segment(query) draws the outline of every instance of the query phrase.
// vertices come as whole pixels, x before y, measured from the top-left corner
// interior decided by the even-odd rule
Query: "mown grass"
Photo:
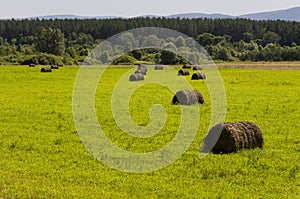
[[[286,198],[296,198],[300,193],[300,161],[300,123],[300,87],[299,70],[264,70],[242,69],[220,69],[226,90],[227,98],[227,110],[226,121],[236,121],[251,120],[261,127],[265,140],[265,149],[243,150],[235,154],[221,155],[210,154],[202,159],[199,158],[199,149],[207,130],[211,115],[209,94],[205,82],[191,81],[194,88],[202,91],[207,103],[200,107],[201,115],[200,124],[197,136],[188,151],[171,165],[161,170],[142,174],[125,173],[110,168],[97,161],[86,149],[79,138],[73,121],[72,110],[72,99],[73,85],[78,71],[78,67],[65,67],[48,74],[39,73],[40,68],[16,67],[0,67],[0,152],[2,156],[0,160],[0,198],[147,198]],[[117,145],[129,151],[144,152],[156,150],[165,145],[173,138],[180,122],[178,118],[180,111],[179,107],[170,104],[173,93],[161,86],[152,84],[141,87],[135,92],[130,101],[130,112],[134,121],[141,125],[147,125],[150,121],[148,111],[153,103],[163,104],[168,114],[168,119],[162,131],[152,138],[143,139],[133,138],[121,131],[114,122],[110,106],[110,97],[117,80],[131,68],[129,67],[112,67],[106,71],[98,87],[96,97],[96,108],[99,122],[110,139]]]

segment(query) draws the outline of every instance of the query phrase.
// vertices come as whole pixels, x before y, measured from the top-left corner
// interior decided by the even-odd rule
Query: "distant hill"
[[[249,18],[255,20],[278,20],[276,19],[291,21],[300,21],[300,7],[297,7],[286,10],[274,11],[270,12],[266,12],[242,15],[238,17],[245,18]]]
[[[210,18],[214,19],[218,18],[222,19],[227,18],[245,18],[255,20],[281,20],[292,21],[296,21],[300,22],[300,7],[296,7],[286,10],[282,10],[267,12],[256,13],[243,15],[238,16],[234,16],[219,14],[211,14],[195,13],[191,13],[179,14],[168,16],[170,18],[178,18],[176,17],[183,18]]]
[[[221,18],[219,19],[226,18],[236,18],[234,17],[229,15],[217,14],[212,14],[196,13],[184,13],[186,14],[182,14],[170,15],[166,17],[169,18],[191,18],[189,19],[196,18],[210,18],[214,19]]]
[[[51,19],[76,19],[74,18],[84,19],[85,17],[74,15],[48,15],[44,16],[39,16],[33,17],[29,17],[29,19],[37,19],[35,18],[44,19],[48,19],[46,20]]]
[[[300,7],[296,7],[291,9],[266,12],[248,14],[237,16],[233,16],[221,14],[216,13],[216,14],[194,13],[189,13],[177,14],[166,16],[151,15],[135,16],[136,17],[148,17],[153,18],[157,17],[176,18],[190,18],[188,19],[197,18],[208,18],[215,19],[220,18],[218,19],[231,18],[246,18],[254,20],[278,20],[295,21],[300,22]],[[100,19],[124,18],[128,18],[130,17],[114,16],[88,16],[68,15],[49,15],[45,16],[41,16],[31,17],[27,19],[33,19],[37,18],[42,19],[76,19],[74,18],[81,19],[89,19],[93,18]]]
[[[47,15],[43,16],[40,16],[30,17],[26,19],[37,19],[35,18],[43,19],[47,19],[45,20],[52,19],[105,19],[120,18],[124,18],[126,17],[110,16],[87,16],[71,15]]]

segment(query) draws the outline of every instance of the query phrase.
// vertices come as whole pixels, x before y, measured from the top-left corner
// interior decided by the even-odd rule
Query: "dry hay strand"
[[[204,79],[202,80],[206,79],[206,75],[204,73],[198,72],[199,73],[195,73],[193,74],[191,79],[194,80],[201,80]]]
[[[190,105],[196,104],[201,103],[199,104],[204,104],[204,98],[202,94],[197,90],[181,90],[176,93],[173,98],[172,101],[173,104]]]
[[[191,69],[192,67],[192,66],[188,64],[185,64],[181,67],[184,69]]]
[[[155,65],[154,70],[164,70],[164,67],[161,65]]]
[[[195,66],[194,65],[193,70],[202,70],[204,69],[200,66]]]
[[[187,70],[179,70],[178,72],[178,76],[186,76],[190,75],[189,71]]]
[[[46,68],[41,68],[41,72],[52,72],[52,70],[53,69],[49,68],[44,67]]]
[[[140,81],[144,80],[144,76],[142,74],[138,73],[136,74],[132,74],[129,79],[131,81]]]
[[[51,69],[59,69],[59,66],[55,65],[51,65]]]
[[[264,140],[260,128],[255,124],[251,122],[246,121],[244,122],[229,122],[215,125],[208,133],[204,141],[203,147],[200,151],[207,153],[211,149],[212,152],[216,154],[224,153],[224,154],[236,152],[239,150],[244,149],[263,148]],[[217,134],[220,133],[220,135]]]
[[[32,63],[28,65],[30,66],[28,67],[35,67],[36,65]]]

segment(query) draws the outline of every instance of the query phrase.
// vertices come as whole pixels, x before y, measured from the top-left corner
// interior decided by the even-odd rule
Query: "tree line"
[[[26,64],[29,62],[34,62],[40,64],[47,64],[51,62],[69,64],[80,64],[95,46],[105,39],[124,31],[136,28],[145,27],[162,27],[178,31],[187,35],[193,38],[206,49],[213,59],[225,61],[287,61],[300,60],[300,23],[287,21],[256,21],[245,19],[188,19],[148,18],[140,18],[122,19],[66,19],[44,20],[36,19],[30,20],[26,19],[22,20],[0,20],[0,63],[5,64],[5,63]],[[159,60],[164,63],[167,63],[162,52],[151,50],[145,50],[128,54],[127,58],[130,62],[141,61],[153,62]],[[179,63],[183,61],[179,58],[172,61],[172,63]]]

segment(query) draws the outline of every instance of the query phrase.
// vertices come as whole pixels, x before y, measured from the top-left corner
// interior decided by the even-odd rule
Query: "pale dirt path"
[[[239,68],[258,69],[262,69],[267,70],[265,69],[274,70],[300,70],[300,62],[240,62],[238,63],[217,63],[218,68]]]

